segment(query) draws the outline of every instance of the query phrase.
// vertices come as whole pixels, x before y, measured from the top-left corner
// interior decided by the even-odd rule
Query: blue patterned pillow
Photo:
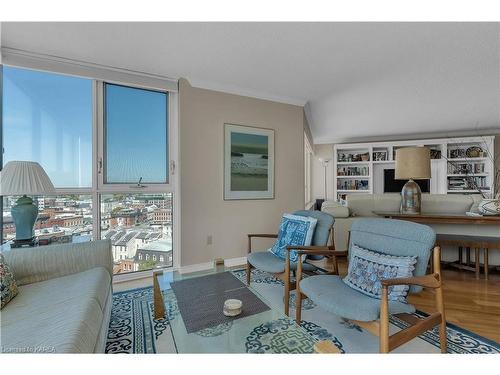
[[[350,259],[348,269],[348,275],[342,280],[348,285],[354,289],[372,297],[381,299],[381,284],[380,280],[386,279],[412,277],[417,260],[417,256],[393,256],[372,251],[365,249],[353,244],[350,250]],[[409,289],[409,285],[397,285],[388,287],[388,299],[395,301],[405,302]]]
[[[288,214],[284,214],[280,226],[277,240],[269,251],[282,259],[286,259],[287,253],[286,246],[309,246],[311,243],[317,221],[318,220],[314,218]],[[298,261],[298,256],[297,251],[291,250],[290,253],[290,259],[293,263]]]

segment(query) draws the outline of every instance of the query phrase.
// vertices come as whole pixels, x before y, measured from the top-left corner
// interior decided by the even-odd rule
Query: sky
[[[92,80],[4,66],[3,109],[3,128],[4,164],[11,160],[29,160],[39,162],[48,174],[56,188],[92,187]],[[165,182],[167,167],[167,136],[166,132],[167,110],[167,94],[112,85],[108,85],[107,110],[107,129],[108,181],[113,182],[133,183],[143,176],[143,182]]]

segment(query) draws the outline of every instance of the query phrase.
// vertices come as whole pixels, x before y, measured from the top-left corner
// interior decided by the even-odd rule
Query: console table
[[[500,225],[500,216],[481,216],[455,215],[431,214],[403,214],[399,212],[383,211],[373,211],[374,214],[388,218],[411,221],[419,223],[430,224],[464,224],[487,225]]]
[[[459,252],[459,257],[458,261],[448,263],[448,265],[461,269],[471,270],[475,272],[477,278],[479,278],[480,269],[479,256],[480,251],[483,250],[484,262],[484,271],[485,279],[488,279],[489,253],[490,249],[500,250],[500,237],[469,235],[437,234],[436,242],[440,245],[445,245],[458,246]],[[399,212],[377,211],[373,211],[374,214],[387,218],[411,221],[426,224],[462,224],[485,225],[500,225],[500,216],[479,216],[457,215],[425,214],[403,214]],[[475,249],[474,266],[471,266],[470,248]],[[462,248],[466,248],[466,262],[463,261]]]

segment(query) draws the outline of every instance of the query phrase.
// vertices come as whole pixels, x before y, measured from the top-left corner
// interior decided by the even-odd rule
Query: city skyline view
[[[172,250],[172,194],[110,194],[101,196],[100,205],[100,225],[97,229],[93,222],[92,207],[92,200],[90,195],[66,195],[38,197],[33,201],[38,205],[39,212],[35,228],[35,237],[38,245],[42,246],[52,244],[86,242],[93,239],[95,230],[100,231],[100,237],[111,241],[114,263],[113,270],[114,274],[138,271],[154,268],[171,267],[173,263]],[[3,238],[2,243],[11,247],[15,238],[15,227],[9,211],[19,197],[4,197],[3,226]]]

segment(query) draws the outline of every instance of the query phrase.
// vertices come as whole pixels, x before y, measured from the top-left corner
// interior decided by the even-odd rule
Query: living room
[[[58,23],[49,15],[26,18],[16,10],[11,18],[0,17],[0,138],[3,150],[0,162],[1,307],[0,331],[2,362],[14,364],[19,356],[66,359],[56,354],[97,354],[88,363],[114,365],[118,354],[156,354],[141,362],[153,370],[156,359],[185,367],[184,355],[205,354],[195,366],[224,363],[242,367],[258,354],[325,354],[321,356],[259,356],[260,366],[311,365],[318,359],[347,370],[359,365],[356,354],[424,354],[427,361],[441,361],[458,367],[466,358],[477,367],[493,363],[481,356],[455,356],[430,354],[500,354],[500,23],[477,17],[467,22],[405,22],[407,15],[369,17],[362,23],[355,17],[328,20],[312,13],[301,22],[293,15],[250,22],[222,22],[219,16],[169,20],[134,18],[132,13],[121,19],[75,19],[61,10]],[[368,356],[381,368],[406,356]],[[243,21],[229,12],[223,21]]]

